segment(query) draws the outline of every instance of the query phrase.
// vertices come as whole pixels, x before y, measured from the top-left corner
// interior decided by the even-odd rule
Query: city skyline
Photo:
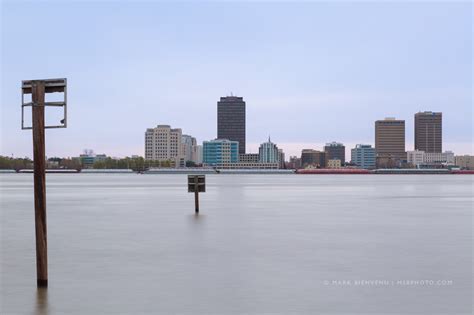
[[[85,147],[114,156],[143,155],[143,129],[161,124],[172,125],[197,138],[198,143],[215,138],[215,107],[219,97],[232,94],[242,96],[247,104],[246,147],[248,153],[256,153],[260,144],[270,135],[287,156],[300,155],[302,149],[323,149],[325,143],[335,141],[344,143],[347,157],[356,144],[374,144],[373,121],[393,116],[406,121],[406,151],[414,149],[414,114],[421,111],[443,112],[443,151],[454,151],[457,155],[472,154],[472,93],[471,3],[400,4],[336,3],[261,4],[239,3],[222,4],[122,3],[99,4],[95,3],[52,4],[16,3],[7,1],[2,4],[2,135],[1,156],[31,156],[31,133],[20,131],[20,82],[26,79],[68,77],[68,129],[47,131],[46,152],[48,156],[77,156]],[[40,15],[47,29],[60,24],[68,25],[55,34],[64,41],[60,48],[53,37],[25,41],[33,26],[39,23]],[[70,35],[80,29],[89,36],[79,39]],[[31,45],[40,48],[34,58],[28,57]],[[246,20],[245,25],[239,27],[231,21]],[[173,21],[165,16],[170,14],[181,17]],[[86,14],[90,22],[84,25],[83,18]],[[280,25],[282,18],[292,23]]]

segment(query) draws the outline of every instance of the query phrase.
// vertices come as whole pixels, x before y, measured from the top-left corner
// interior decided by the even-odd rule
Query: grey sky
[[[298,154],[303,147],[321,149],[325,142],[337,141],[345,143],[348,149],[356,143],[374,143],[374,120],[390,116],[405,119],[407,124],[407,150],[413,149],[413,114],[421,110],[443,111],[444,148],[460,154],[473,154],[472,65],[472,2],[375,3],[369,2],[260,3],[144,2],[31,2],[3,1],[1,25],[2,52],[1,113],[1,155],[31,156],[31,132],[20,130],[20,83],[22,79],[68,77],[69,128],[47,131],[47,156],[78,156],[85,147],[114,156],[143,155],[144,129],[160,124],[168,124],[196,137],[199,142],[216,137],[216,104],[220,96],[231,94],[242,96],[247,103],[247,133],[248,151],[256,151],[257,145],[269,136],[290,155]]]

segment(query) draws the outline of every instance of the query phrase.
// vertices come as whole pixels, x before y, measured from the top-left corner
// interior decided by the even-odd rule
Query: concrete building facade
[[[442,153],[442,112],[436,112],[426,111],[424,112],[419,112],[415,114],[414,122],[415,122],[414,128],[414,132],[415,150],[423,151],[426,153]]]
[[[184,159],[185,162],[189,161],[196,162],[196,149],[197,143],[196,138],[192,137],[193,136],[183,134],[181,139],[182,155]]]
[[[168,125],[159,125],[155,128],[150,128],[145,131],[145,160],[167,161],[171,160],[175,162],[175,165],[180,165],[183,159],[182,152],[182,130],[179,128],[172,128]]]
[[[342,164],[341,166],[341,160],[337,158],[338,159],[331,159],[327,160],[327,168],[335,169],[340,168],[341,168]]]
[[[239,162],[242,163],[259,163],[259,154],[257,153],[247,153],[245,154],[239,154]]]
[[[446,151],[441,153],[430,152],[430,153],[418,150],[414,150],[412,151],[407,151],[407,162],[415,166],[426,165],[443,165],[441,164],[450,165],[455,165],[455,160],[454,153],[450,151]]]
[[[217,104],[217,139],[227,139],[233,141],[237,141],[239,144],[239,154],[245,154],[246,146],[246,103],[244,102],[242,97],[230,96],[225,97],[221,97]]]
[[[425,158],[425,153],[424,151],[414,150],[412,151],[407,151],[407,161],[408,163],[413,165],[416,166],[423,164],[424,164]]]
[[[424,163],[427,164],[447,164],[454,165],[455,161],[455,157],[453,152],[451,151],[446,151],[444,152],[425,152],[424,157]]]
[[[283,149],[278,149],[278,154],[279,168],[282,169],[286,168],[285,159],[285,155],[283,151]]]
[[[205,141],[203,143],[203,163],[206,165],[216,165],[228,163],[239,163],[239,144],[237,141],[233,141],[225,139],[215,139],[217,140]]]
[[[270,137],[267,142],[261,144],[259,148],[259,162],[262,163],[278,163],[279,161],[279,154],[277,145],[271,142]]]
[[[321,168],[325,168],[326,166],[326,153],[324,152],[312,149],[303,149],[301,155],[301,164],[303,168],[312,167]]]
[[[351,163],[355,164],[358,167],[365,169],[372,169],[376,167],[376,156],[375,149],[371,145],[365,144],[357,144],[355,148],[351,149]]]
[[[383,120],[377,120],[375,123],[375,140],[376,162],[377,167],[394,167],[399,166],[402,161],[406,160],[405,141],[405,120],[397,120],[394,118],[386,118]]]
[[[326,152],[326,158],[328,161],[331,160],[339,159],[341,161],[341,165],[344,165],[345,161],[345,147],[342,143],[332,142],[330,143],[326,143],[325,147],[324,148],[324,152]]]
[[[455,156],[455,165],[460,167],[463,169],[474,170],[474,156],[467,155],[464,155],[460,156]]]
[[[279,163],[261,163],[259,162],[255,163],[240,162],[236,163],[224,163],[216,164],[215,167],[217,169],[279,169]]]

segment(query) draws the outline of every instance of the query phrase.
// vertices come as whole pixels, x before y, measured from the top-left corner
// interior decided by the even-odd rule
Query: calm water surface
[[[469,175],[386,175],[207,175],[207,192],[200,195],[201,215],[194,216],[193,195],[187,193],[185,175],[85,174],[52,174],[47,176],[49,271],[49,289],[37,291],[36,284],[32,174],[4,174],[0,176],[1,218],[1,272],[0,313],[5,314],[268,314],[472,314],[472,283],[473,177]]]

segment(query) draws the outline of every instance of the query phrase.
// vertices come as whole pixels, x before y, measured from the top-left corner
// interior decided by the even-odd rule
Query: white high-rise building
[[[195,138],[189,135],[182,135],[181,141],[183,142],[181,143],[182,149],[182,155],[184,158],[185,162],[189,161],[196,162],[196,149],[197,143]]]
[[[278,163],[279,161],[279,153],[277,145],[271,142],[270,137],[267,142],[261,144],[259,148],[259,162],[262,163]]]
[[[145,160],[168,161],[174,161],[176,166],[180,165],[183,159],[182,150],[182,130],[179,128],[172,129],[169,125],[159,125],[155,128],[148,128],[145,133]]]

